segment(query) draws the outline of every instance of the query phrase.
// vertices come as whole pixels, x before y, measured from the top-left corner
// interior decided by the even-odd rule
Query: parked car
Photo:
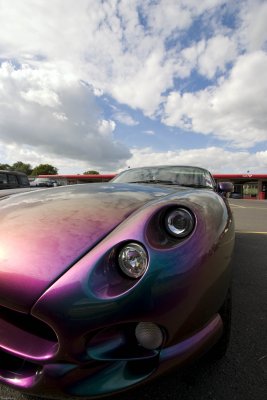
[[[242,193],[234,192],[233,191],[230,195],[231,198],[236,199],[242,199],[243,197]]]
[[[225,192],[232,190],[231,184],[220,182],[218,189],[209,171],[197,167],[163,166],[131,169],[121,173],[111,182],[66,186],[49,190],[38,190],[13,196],[0,200],[1,229],[0,234],[0,331],[0,382],[34,395],[96,397],[115,393],[156,377],[174,366],[179,366],[208,352],[211,360],[225,355],[229,338],[231,322],[231,259],[234,243],[234,223]]]
[[[28,178],[26,174],[21,172],[15,171],[0,170],[0,189],[8,189],[21,188],[28,187],[30,186]]]
[[[58,186],[56,181],[48,178],[35,178],[34,180],[30,182],[30,186],[37,187],[49,187]]]

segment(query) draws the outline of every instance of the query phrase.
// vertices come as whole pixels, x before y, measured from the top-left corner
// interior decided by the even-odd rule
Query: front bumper
[[[87,344],[86,353],[68,362],[61,361],[56,355],[58,344],[47,326],[48,338],[40,337],[40,332],[25,333],[20,336],[20,341],[16,340],[16,335],[22,333],[17,325],[0,318],[0,332],[6,331],[5,335],[1,335],[0,346],[0,381],[32,394],[43,393],[47,396],[64,395],[95,397],[120,391],[156,377],[173,367],[181,365],[199,356],[213,346],[222,334],[223,326],[220,315],[216,314],[204,327],[179,343],[172,346],[156,350],[149,350],[142,348],[135,343],[130,331],[136,324],[128,324],[128,335],[124,335],[126,325],[113,327],[108,330],[104,330],[102,334],[95,335]]]

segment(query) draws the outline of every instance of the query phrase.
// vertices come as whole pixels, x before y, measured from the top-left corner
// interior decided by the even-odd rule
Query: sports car
[[[231,323],[231,259],[234,243],[234,221],[226,198],[232,190],[232,183],[222,182],[217,185],[208,171],[198,167],[172,166],[155,166],[126,170],[107,183],[93,183],[43,189],[3,197],[0,202],[0,382],[34,395],[99,397],[125,390],[156,377],[174,367],[179,367],[207,352],[212,360],[221,357],[226,353]]]

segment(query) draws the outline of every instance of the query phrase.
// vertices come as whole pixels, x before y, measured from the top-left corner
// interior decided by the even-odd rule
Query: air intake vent
[[[52,357],[57,353],[58,347],[58,340],[56,335],[52,328],[45,323],[30,315],[17,312],[0,306],[0,330],[6,334],[0,336],[0,348],[16,356],[33,361],[38,360],[46,360]]]

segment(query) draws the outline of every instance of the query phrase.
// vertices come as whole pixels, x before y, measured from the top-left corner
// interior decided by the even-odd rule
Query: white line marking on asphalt
[[[236,230],[235,233],[248,234],[254,234],[267,235],[267,232],[250,231],[248,231]]]
[[[241,206],[233,204],[230,204],[231,208],[235,208],[250,209],[263,210],[267,210],[267,207],[259,207],[253,206],[255,207],[249,206]]]
[[[243,209],[247,208],[245,206],[241,206],[233,204],[231,204],[229,205],[233,208],[245,208]]]

